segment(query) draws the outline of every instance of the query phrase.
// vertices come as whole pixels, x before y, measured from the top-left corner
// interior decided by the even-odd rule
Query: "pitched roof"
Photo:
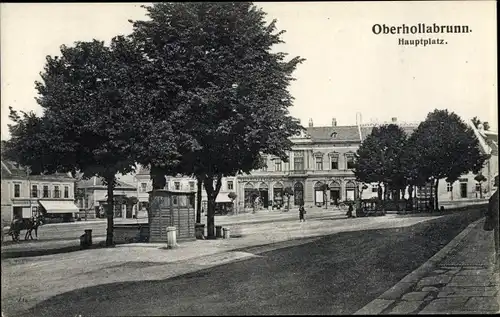
[[[360,141],[358,127],[354,125],[355,126],[336,126],[314,127],[310,127],[306,128],[307,133],[311,138],[312,142],[326,142],[324,141],[332,142],[339,141],[337,142],[348,141]]]
[[[1,160],[1,164],[2,178],[17,179],[24,179],[28,178],[35,180],[40,180],[69,181],[73,181],[75,179],[64,173],[57,173],[42,175],[37,175],[29,174],[27,169],[25,167],[21,166],[15,162],[7,160]]]
[[[96,176],[93,176],[92,178],[79,180],[77,186],[80,188],[104,187],[106,187],[106,186],[103,179]],[[117,180],[117,183],[115,188],[132,189],[136,189],[136,187],[127,183]]]

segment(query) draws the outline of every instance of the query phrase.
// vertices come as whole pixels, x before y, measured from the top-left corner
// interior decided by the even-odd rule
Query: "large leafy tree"
[[[148,87],[144,98],[155,111],[157,122],[169,122],[179,134],[177,145],[178,156],[168,162],[157,160],[159,174],[175,171],[185,175],[193,175],[202,181],[208,198],[207,225],[208,238],[215,238],[215,200],[220,190],[222,177],[248,173],[262,164],[260,154],[271,154],[287,161],[287,152],[291,147],[290,137],[302,129],[298,121],[290,116],[288,109],[292,104],[292,97],[287,90],[289,83],[293,80],[292,73],[303,59],[297,57],[287,60],[286,54],[272,52],[273,45],[282,43],[281,36],[283,31],[276,31],[276,21],[265,23],[265,13],[249,2],[204,3],[159,3],[146,7],[150,19],[146,21],[135,21],[132,39],[137,51],[144,55],[147,62],[142,68],[142,77]]]
[[[412,135],[414,150],[419,155],[416,161],[418,165],[417,170],[421,177],[431,181],[432,185],[434,186],[435,208],[439,209],[438,194],[439,179],[446,179],[446,181],[452,183],[458,180],[460,176],[469,172],[478,173],[482,168],[485,162],[488,157],[480,152],[479,142],[471,128],[456,113],[437,109],[427,115],[426,120],[421,123]]]
[[[384,184],[384,192],[387,193],[387,188],[390,187],[394,189],[402,189],[406,187],[402,158],[404,153],[407,140],[406,134],[402,128],[393,124],[374,127],[358,149],[356,155],[356,159],[354,173],[358,181],[365,183],[378,183],[379,185]]]
[[[29,166],[35,173],[67,172],[82,173],[84,179],[93,176],[102,177],[107,186],[108,218],[106,245],[113,245],[113,215],[114,203],[113,192],[116,182],[115,174],[131,172],[135,168],[136,155],[143,152],[144,136],[151,125],[146,125],[152,114],[138,114],[134,104],[128,101],[133,95],[130,90],[136,79],[128,68],[134,64],[134,55],[122,37],[113,38],[110,48],[100,41],[76,42],[73,47],[61,46],[61,56],[48,56],[44,70],[41,74],[42,81],[35,83],[39,94],[37,101],[44,111],[43,116],[39,118],[31,114],[20,115],[12,109],[10,118],[15,122],[10,128],[12,138],[7,142],[8,154],[20,163]]]

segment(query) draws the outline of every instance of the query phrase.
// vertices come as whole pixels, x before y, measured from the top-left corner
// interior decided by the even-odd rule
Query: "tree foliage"
[[[122,37],[115,37],[108,48],[102,41],[76,42],[73,47],[60,46],[61,56],[48,56],[41,76],[42,80],[35,83],[38,94],[37,102],[43,109],[43,116],[39,118],[31,113],[20,115],[12,109],[10,116],[14,124],[9,127],[12,138],[7,143],[7,155],[22,164],[28,166],[36,173],[71,172],[74,176],[78,171],[85,178],[96,176],[102,177],[108,188],[108,226],[106,243],[111,246],[113,235],[113,192],[116,182],[115,174],[120,173],[124,174],[134,170],[137,153],[141,153],[145,130],[142,124],[138,124],[137,110],[129,100],[130,92],[134,80],[127,70],[130,60],[129,48]]]
[[[414,159],[418,164],[417,170],[421,177],[425,178],[433,181],[435,192],[435,208],[438,209],[438,202],[437,191],[439,179],[446,179],[446,181],[452,183],[458,180],[460,176],[469,172],[479,173],[488,157],[481,152],[479,142],[471,128],[455,113],[437,109],[427,115],[426,120],[421,123],[412,136],[412,144],[415,152],[419,155]]]
[[[292,98],[287,89],[296,66],[304,60],[296,57],[287,61],[285,53],[275,53],[270,49],[276,44],[282,43],[281,37],[283,31],[276,31],[276,21],[266,25],[264,18],[265,13],[249,2],[204,3],[160,3],[145,7],[148,13],[149,21],[134,21],[134,31],[131,38],[137,51],[142,53],[146,62],[139,70],[146,86],[144,100],[155,114],[156,122],[169,122],[173,130],[179,132],[177,154],[175,158],[168,160],[161,159],[149,163],[159,166],[159,174],[176,172],[186,175],[197,175],[203,179],[208,199],[208,237],[214,237],[214,210],[216,197],[220,189],[222,177],[250,172],[261,165],[261,154],[271,154],[287,160],[286,153],[292,146],[289,137],[301,130],[300,122],[289,115],[288,109],[292,104]]]
[[[403,158],[406,147],[407,137],[402,127],[392,124],[372,128],[371,134],[369,134],[358,149],[356,155],[356,159],[354,173],[358,181],[366,183],[382,183],[397,188],[405,187],[406,183],[404,164]]]

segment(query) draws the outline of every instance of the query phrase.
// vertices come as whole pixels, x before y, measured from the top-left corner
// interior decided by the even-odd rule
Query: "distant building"
[[[107,202],[107,187],[101,178],[95,176],[85,180],[81,180],[77,182],[77,189],[79,192],[79,198],[77,202],[80,218],[85,218],[89,219],[98,218],[105,218],[105,213]],[[130,219],[138,217],[137,212],[137,208],[135,205],[127,204],[116,204],[114,207],[114,218],[125,219]],[[137,198],[137,191],[135,186],[125,183],[121,181],[117,181],[116,187],[114,189],[113,194],[115,197],[130,198]]]
[[[335,117],[331,126],[315,127],[311,118],[305,132],[290,139],[293,143],[292,149],[288,154],[289,159],[287,163],[283,162],[278,158],[269,155],[264,157],[267,167],[254,171],[249,175],[238,175],[238,196],[243,199],[238,200],[239,208],[250,208],[252,204],[252,193],[257,191],[262,205],[266,209],[278,204],[287,203],[283,197],[283,191],[285,187],[291,187],[294,194],[290,199],[291,205],[298,206],[303,203],[307,206],[322,206],[326,203],[331,205],[336,200],[353,200],[361,195],[361,184],[356,181],[353,171],[354,165],[354,155],[366,136],[370,134],[373,128],[378,123],[362,124],[358,118],[358,124],[349,126],[338,126]],[[471,173],[463,176],[454,184],[447,184],[444,180],[440,180],[438,188],[439,201],[445,204],[451,202],[475,200],[480,197],[479,186],[474,179],[475,175]],[[498,173],[498,150],[495,150],[482,172],[488,180],[483,186],[483,193],[487,196],[492,190],[491,182]],[[490,132],[489,136],[482,134],[475,129],[483,151],[490,153],[491,149],[484,140],[490,138],[493,147],[498,138]],[[418,127],[418,123],[398,123],[397,118],[392,118],[391,122],[386,122],[400,125],[409,136]],[[368,188],[362,191],[362,199],[377,197],[377,184],[367,184]],[[323,183],[329,184],[329,191],[325,201],[323,193],[320,189]]]
[[[43,212],[47,218],[58,218],[68,220],[74,217],[78,210],[74,203],[74,187],[75,179],[66,174],[36,175],[30,175],[29,170],[12,161],[1,160],[1,184],[2,188],[1,201],[1,212],[2,226],[10,225],[11,221],[16,217],[23,218],[29,218],[38,213]]]

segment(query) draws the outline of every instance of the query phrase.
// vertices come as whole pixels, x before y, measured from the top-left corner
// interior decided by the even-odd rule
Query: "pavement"
[[[115,248],[95,249],[62,254],[2,260],[2,310],[12,316],[37,306],[35,315],[57,316],[49,308],[43,313],[44,301],[73,292],[77,289],[90,293],[90,288],[111,283],[117,283],[167,280],[204,269],[217,267],[230,263],[245,263],[252,260],[257,261],[262,253],[280,249],[284,250],[306,244],[316,243],[320,237],[331,234],[369,230],[408,228],[434,219],[448,217],[441,215],[389,215],[382,217],[347,219],[337,217],[310,219],[304,224],[297,221],[258,223],[239,225],[243,238],[184,242],[177,249],[165,250],[163,244],[136,244],[122,245]],[[493,233],[482,230],[483,219],[470,225],[420,267],[402,279],[381,295],[376,295],[370,298],[376,298],[354,314],[423,314],[446,313],[492,313],[499,312],[498,304],[499,274],[493,270]],[[250,275],[260,274],[262,268]],[[226,278],[229,273],[225,272],[222,276]],[[367,258],[375,257],[377,252]],[[389,284],[383,291],[394,284]],[[374,285],[383,284],[376,281]]]
[[[499,272],[495,265],[495,257],[493,232],[483,231],[484,217],[470,225],[440,251],[419,268],[405,277],[401,281],[355,313],[359,315],[368,314],[373,315],[400,314],[500,314],[500,277]]]
[[[310,242],[325,235],[380,229],[409,228],[415,225],[436,219],[443,216],[407,217],[395,215],[389,215],[384,217],[370,217],[354,219],[334,219],[330,221],[322,219],[307,220],[304,224],[298,221],[247,225],[241,226],[242,238],[210,240],[198,240],[180,243],[178,249],[166,250],[164,244],[131,244],[119,245],[114,248],[102,248],[42,256],[2,259],[2,310],[10,316],[16,316],[36,305],[53,297],[77,290],[83,290],[101,285],[113,283],[152,281],[168,279],[205,269],[259,257],[248,249],[252,247],[258,248],[260,252],[288,248]],[[35,316],[45,315],[40,311],[36,311]],[[57,316],[49,312],[46,316]]]

